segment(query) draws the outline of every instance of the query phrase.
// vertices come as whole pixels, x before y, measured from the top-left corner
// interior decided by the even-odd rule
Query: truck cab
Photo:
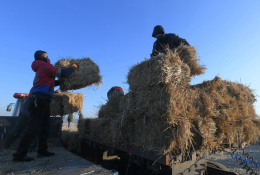
[[[29,95],[29,93],[16,93],[12,96],[15,98],[16,98],[16,103],[10,103],[7,107],[6,111],[9,111],[9,113],[12,109],[13,104],[14,106],[14,107],[13,111],[12,116],[15,117],[19,116],[20,110],[25,101],[25,100]]]

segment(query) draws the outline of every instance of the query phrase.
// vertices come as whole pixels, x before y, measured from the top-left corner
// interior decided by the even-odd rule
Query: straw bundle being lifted
[[[59,88],[63,91],[70,90],[75,90],[87,87],[87,86],[96,85],[97,87],[101,84],[102,80],[102,79],[98,65],[89,58],[83,58],[79,59],[67,58],[63,58],[57,62],[56,61],[55,66],[61,69],[69,67],[73,64],[77,64],[79,66],[78,67],[73,74],[67,77],[60,77],[59,79],[61,83]]]
[[[82,110],[83,104],[84,95],[80,93],[66,92],[62,92],[60,93],[54,93],[54,97],[50,105],[50,114],[51,116],[55,116],[59,115],[62,116],[71,113],[76,112],[80,110]]]

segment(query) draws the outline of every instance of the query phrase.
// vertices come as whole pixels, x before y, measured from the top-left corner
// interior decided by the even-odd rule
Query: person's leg
[[[34,100],[34,98],[32,98],[29,104],[29,112],[30,110],[29,122],[27,126],[26,130],[22,138],[17,150],[15,154],[13,154],[13,159],[14,161],[18,161],[20,160],[27,155],[28,151],[28,149],[31,143],[36,137],[39,133],[45,116],[46,111],[48,111],[49,106],[50,102],[46,99],[37,98],[37,107],[35,107]]]
[[[18,138],[21,133],[26,127],[28,123],[29,119],[28,117],[20,113],[18,117],[18,119],[16,123],[16,124],[12,130],[8,135],[4,143],[4,149],[10,148],[8,147]]]
[[[36,152],[37,151],[38,137],[38,135],[32,142],[29,147],[28,150],[30,152]]]
[[[68,120],[68,129],[70,126],[70,122]]]
[[[43,153],[47,152],[48,147],[47,142],[48,137],[50,130],[50,109],[49,107],[45,114],[43,122],[42,121],[41,129],[39,133],[38,152],[37,150],[38,153]]]
[[[47,150],[48,148],[47,141],[50,130],[50,108],[49,108],[45,115],[44,121],[43,121],[40,133],[39,134],[39,138],[37,156],[39,158],[44,157],[48,157],[53,156],[56,154],[54,153],[48,152]]]

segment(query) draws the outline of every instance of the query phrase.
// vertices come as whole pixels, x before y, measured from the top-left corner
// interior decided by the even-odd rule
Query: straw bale
[[[107,102],[106,104],[103,104],[99,106],[98,118],[114,118],[118,115],[119,111],[119,107],[120,99],[124,95],[117,91],[114,91],[110,98]]]
[[[62,116],[71,113],[76,112],[80,110],[82,110],[83,104],[84,95],[80,93],[66,92],[62,92],[60,93],[54,93],[54,97],[50,105],[50,110],[51,116],[56,116],[58,115]]]
[[[73,149],[77,149],[79,144],[79,132],[77,131],[63,130],[62,133],[62,139],[64,143],[68,146],[68,150],[71,151]]]
[[[201,65],[200,62],[201,62],[197,55],[197,51],[196,51],[195,47],[184,45],[180,45],[175,51],[179,56],[181,60],[189,66],[190,70],[190,76],[193,77],[197,75],[199,75],[204,74],[206,69],[205,65]]]
[[[100,107],[99,118],[85,120],[87,123],[82,131],[89,136],[96,137],[113,144],[130,145],[135,146],[145,151],[152,151],[159,154],[188,152],[195,149],[206,150],[212,150],[217,149],[223,144],[228,144],[250,142],[257,140],[260,133],[259,127],[260,123],[256,115],[253,105],[256,99],[251,89],[243,84],[222,80],[218,76],[210,81],[206,81],[197,85],[189,86],[190,77],[204,73],[205,68],[199,65],[196,56],[196,49],[189,47],[182,47],[182,50],[178,50],[174,53],[153,57],[138,64],[131,68],[127,78],[130,86],[130,91],[126,95],[119,97],[114,101],[109,101]],[[192,68],[192,75],[188,70]]]
[[[66,58],[61,58],[57,63],[56,61],[55,66],[61,69],[69,67],[73,64],[77,64],[78,65],[78,69],[71,75],[67,77],[60,77],[59,80],[61,81],[60,88],[62,91],[71,90],[75,90],[83,88],[90,86],[94,84],[97,88],[102,82],[102,77],[100,74],[100,70],[97,64],[89,58],[84,57],[80,59],[75,59],[68,57]]]
[[[216,131],[217,129],[216,124],[212,118],[202,118],[198,123],[200,133],[203,138],[202,149],[207,149],[216,148],[217,140],[216,142],[217,138],[215,137]]]
[[[181,61],[180,57],[176,54],[171,53],[165,56],[166,55],[161,55],[147,59],[136,65],[132,66],[127,76],[127,82],[129,85],[129,89],[135,92],[136,91],[141,88],[143,88],[163,85],[168,84],[173,84],[171,85],[180,84],[186,86],[189,84],[190,80],[190,70],[188,66]]]

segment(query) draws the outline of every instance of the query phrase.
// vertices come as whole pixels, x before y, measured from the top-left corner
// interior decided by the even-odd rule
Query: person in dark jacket
[[[28,148],[31,143],[36,137],[38,134],[38,145],[37,156],[38,158],[45,157],[53,156],[56,154],[47,151],[48,148],[47,143],[47,139],[49,134],[50,128],[50,124],[49,120],[50,116],[50,104],[52,99],[54,95],[54,86],[59,84],[59,82],[55,82],[55,77],[61,77],[59,76],[65,77],[70,75],[78,68],[76,64],[72,64],[70,68],[60,69],[55,67],[51,65],[46,52],[39,50],[34,53],[35,60],[33,62],[31,67],[36,74],[33,83],[32,93],[32,97],[29,103],[28,109],[30,113],[29,116],[29,122],[16,152],[13,156],[13,162],[22,162],[24,161],[29,162],[35,159],[28,157],[27,158]]]
[[[80,110],[78,113],[79,117],[79,121],[80,120],[84,119],[84,116]]]
[[[28,108],[29,102],[32,97],[32,88],[29,93],[29,96],[26,98],[24,103],[21,108],[20,113],[18,117],[18,119],[14,127],[10,133],[8,135],[4,143],[4,149],[8,149],[10,146],[19,136],[26,127],[29,121],[29,114]],[[37,146],[37,136],[32,142],[29,148],[28,149],[29,152],[33,152],[36,150]]]
[[[71,126],[70,123],[73,122],[73,113],[70,113],[68,116],[67,120],[68,122],[68,128],[72,127]]]
[[[157,25],[156,27],[155,25],[152,35],[152,37],[158,38],[157,39],[154,43],[152,52],[151,57],[159,55],[159,53],[167,54],[167,49],[168,49],[172,50],[177,47],[182,43],[185,45],[191,46],[190,45],[185,39],[181,38],[177,35],[173,33],[165,34],[164,28],[160,25]]]

